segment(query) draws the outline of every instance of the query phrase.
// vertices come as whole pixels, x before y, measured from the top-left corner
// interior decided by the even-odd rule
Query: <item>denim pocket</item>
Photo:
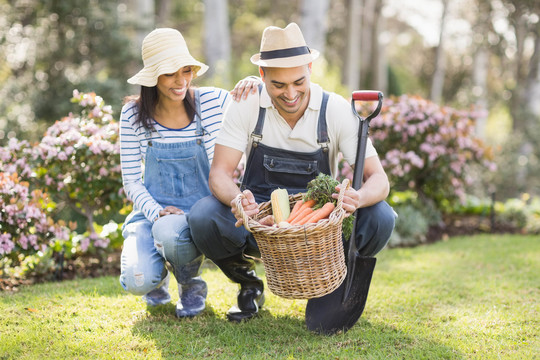
[[[181,158],[177,159],[169,158],[164,159],[160,158],[156,158],[159,165],[159,175],[161,188],[160,190],[162,194],[179,198],[190,196],[190,195],[198,191],[198,169],[195,156],[188,158]]]
[[[317,160],[305,160],[279,157],[275,156],[264,155],[263,166],[264,164],[265,180],[268,185],[276,186],[286,188],[305,188],[308,182],[317,176],[319,172]]]

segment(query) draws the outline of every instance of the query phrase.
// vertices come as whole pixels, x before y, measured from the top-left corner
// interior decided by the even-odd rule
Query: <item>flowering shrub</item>
[[[0,147],[0,167],[5,174],[17,174],[20,180],[24,180],[27,181],[31,179],[32,175],[32,168],[28,161],[31,156],[32,147],[27,140],[20,141],[15,138],[10,138],[6,147]]]
[[[91,243],[97,247],[108,247],[108,238],[99,237],[94,228],[94,220],[96,216],[107,217],[117,213],[124,205],[125,199],[122,194],[119,135],[119,123],[113,120],[111,107],[106,105],[102,98],[93,93],[80,93],[75,89],[71,101],[78,104],[83,108],[80,115],[70,114],[50,127],[38,145],[33,148],[32,161],[34,165],[36,187],[44,190],[57,202],[66,204],[86,217],[89,231],[88,236],[80,242],[82,250],[85,251]]]
[[[40,251],[45,251],[53,242],[69,239],[69,230],[61,223],[55,223],[49,215],[47,196],[40,190],[29,191],[29,182],[21,181],[17,173],[0,172],[0,257],[9,257],[16,262],[21,259],[19,255],[25,255]]]
[[[417,97],[404,95],[400,97],[391,97],[385,101],[380,115],[371,121],[370,135],[381,159],[382,164],[388,174],[393,190],[415,190],[423,200],[431,199],[441,208],[465,197],[465,185],[475,180],[468,175],[467,170],[468,166],[474,163],[483,165],[489,171],[494,171],[495,167],[490,150],[478,139],[474,137],[474,121],[480,114],[470,111],[461,111],[446,107],[441,107],[427,100]]]
[[[87,251],[90,247],[107,248],[111,234],[98,231],[101,226],[96,224],[96,218],[104,218],[103,222],[110,223],[110,218],[118,213],[125,205],[125,199],[121,192],[122,187],[118,135],[118,122],[113,120],[111,107],[106,105],[102,98],[92,93],[80,93],[75,90],[71,101],[81,106],[82,110],[79,115],[71,114],[49,127],[41,141],[33,146],[26,141],[22,141],[12,138],[5,147],[0,147],[0,165],[2,169],[2,179],[3,199],[0,205],[1,226],[0,255],[12,254],[15,259],[18,253],[23,256],[38,251],[44,251],[54,238],[55,244],[69,251]],[[52,220],[52,211],[66,206],[76,211],[87,219],[87,231],[81,234],[71,234],[70,230],[76,229],[76,224],[70,224],[70,229],[66,228],[63,221],[56,223]],[[26,226],[21,226],[26,218]]]

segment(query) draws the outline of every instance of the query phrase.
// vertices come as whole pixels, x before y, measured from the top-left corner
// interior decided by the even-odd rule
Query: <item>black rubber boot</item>
[[[240,290],[237,297],[238,304],[230,309],[227,314],[228,321],[240,322],[257,316],[259,308],[264,304],[264,284],[262,280],[258,278],[255,272],[255,262],[247,258],[241,253],[225,259],[217,260],[213,260],[215,263],[229,279],[236,283],[240,284]]]

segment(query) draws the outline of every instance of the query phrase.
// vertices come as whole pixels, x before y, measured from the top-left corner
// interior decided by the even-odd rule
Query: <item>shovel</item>
[[[376,260],[374,257],[366,257],[359,255],[355,240],[356,226],[355,220],[349,242],[347,257],[347,274],[341,285],[331,293],[318,298],[308,299],[305,316],[307,328],[315,332],[328,335],[333,334],[341,330],[345,332],[353,326],[359,319],[364,309]],[[376,91],[354,91],[352,95],[352,111],[359,120],[359,138],[354,170],[353,189],[359,189],[362,185],[369,122],[378,115],[381,109],[383,96],[382,92]],[[355,101],[378,101],[378,107],[365,119],[358,114],[355,107]]]

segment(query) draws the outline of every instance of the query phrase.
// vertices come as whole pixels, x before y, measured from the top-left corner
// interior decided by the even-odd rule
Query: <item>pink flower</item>
[[[22,249],[26,250],[28,249],[28,245],[29,241],[26,235],[24,234],[23,234],[19,237],[18,242]]]
[[[33,234],[32,234],[28,236],[28,239],[30,244],[35,250],[39,250],[38,238],[37,235]]]
[[[56,239],[61,240],[69,240],[69,232],[67,228],[58,226],[53,229],[53,231],[56,238]]]
[[[67,154],[65,153],[67,152],[61,151],[58,155],[58,160],[62,161],[66,161],[68,158]]]
[[[458,162],[452,162],[451,164],[450,162],[450,167],[452,171],[453,171],[455,175],[460,175],[462,170],[462,167],[460,163]]]
[[[3,255],[11,253],[15,246],[15,245],[11,240],[11,234],[7,233],[4,233],[0,234],[0,255]]]
[[[39,219],[43,217],[43,215],[42,211],[32,204],[28,204],[30,205],[25,206],[24,210],[26,211],[26,216],[27,220],[29,218]]]
[[[110,241],[110,239],[108,238],[98,238],[94,240],[94,246],[97,247],[101,248],[105,248],[109,245]]]
[[[84,253],[85,252],[88,250],[90,243],[90,239],[88,237],[84,237],[81,241],[81,249]]]

